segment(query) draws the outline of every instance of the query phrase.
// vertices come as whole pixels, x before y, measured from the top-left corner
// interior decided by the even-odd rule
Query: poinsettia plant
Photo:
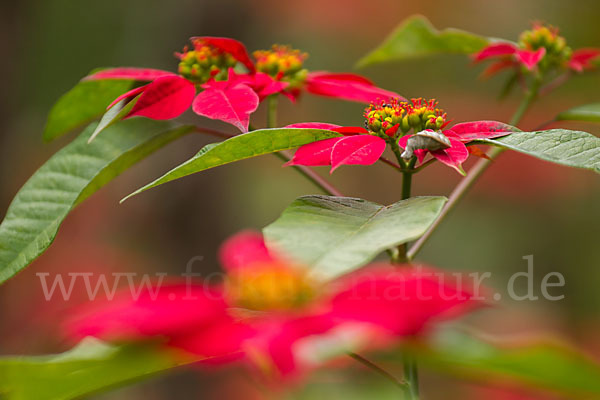
[[[477,62],[495,58],[485,75],[509,68],[525,88],[522,102],[509,122],[485,120],[453,121],[434,99],[406,98],[392,90],[380,88],[358,74],[306,70],[306,53],[281,44],[249,54],[241,42],[226,37],[192,37],[190,46],[175,54],[179,62],[176,72],[145,68],[124,67],[95,70],[60,100],[50,113],[44,137],[51,140],[93,119],[97,119],[38,170],[16,195],[0,227],[0,282],[5,282],[30,264],[48,248],[69,212],[110,180],[147,155],[190,132],[201,132],[221,140],[201,148],[196,155],[126,197],[203,170],[272,153],[312,182],[322,194],[308,194],[297,199],[261,232],[245,231],[235,234],[223,244],[219,254],[224,273],[216,282],[190,277],[155,282],[136,294],[126,288],[113,297],[82,303],[60,321],[65,340],[75,345],[72,350],[56,356],[0,358],[0,394],[15,399],[77,398],[180,366],[205,365],[198,373],[226,364],[240,365],[273,396],[282,395],[282,388],[299,387],[309,380],[311,371],[343,368],[344,360],[355,360],[390,382],[404,399],[419,399],[418,365],[434,365],[450,375],[463,370],[462,378],[480,381],[491,373],[501,381],[529,385],[575,398],[600,397],[600,364],[563,345],[513,343],[502,346],[445,323],[475,312],[494,312],[487,290],[476,283],[453,279],[440,267],[425,266],[416,260],[423,245],[465,193],[502,152],[510,150],[553,163],[600,173],[600,139],[590,133],[565,129],[520,130],[520,121],[537,99],[573,75],[594,70],[600,51],[592,48],[572,51],[555,28],[538,23],[522,34],[518,43],[488,38],[458,30],[437,31],[421,16],[407,20],[379,47],[363,59],[360,65],[445,52],[467,54]],[[385,205],[344,195],[313,167],[328,166],[331,173],[343,165],[359,168],[380,163],[395,169],[402,189],[395,204]],[[366,104],[363,126],[342,126],[328,122],[298,122],[281,126],[277,122],[278,101],[281,96],[297,102],[303,92]],[[439,162],[465,176],[448,196],[413,196],[412,183],[426,167]],[[190,107],[195,114],[234,125],[240,132],[228,132],[176,121]],[[562,112],[555,120],[600,120],[597,104]],[[266,102],[267,126],[258,129],[250,123],[261,102]],[[398,365],[400,373],[377,364],[380,357]],[[469,170],[462,167],[470,154],[480,158]],[[91,99],[84,107],[72,100],[84,93]],[[561,366],[558,371],[548,367],[548,360]],[[254,180],[269,179],[257,173]]]

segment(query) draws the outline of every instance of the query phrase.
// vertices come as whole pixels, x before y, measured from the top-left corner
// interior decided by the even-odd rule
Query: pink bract
[[[232,84],[227,81],[212,81],[202,86],[205,90],[200,93],[194,100],[192,106],[194,112],[198,114],[209,118],[223,121],[231,124],[235,126],[243,132],[247,132],[248,130],[250,115],[258,108],[259,102],[259,97],[250,87],[244,84]]]
[[[113,79],[122,79],[142,81],[152,81],[163,76],[172,76],[177,75],[171,72],[162,70],[145,68],[121,67],[119,68],[105,69],[88,76],[83,79],[86,80]]]
[[[331,151],[331,173],[341,165],[371,165],[378,161],[385,150],[387,144],[383,139],[377,136],[369,135],[354,135],[344,137],[337,141],[334,145]]]
[[[126,118],[134,116],[142,116],[158,120],[167,120],[177,117],[187,110],[191,105],[195,95],[195,86],[189,81],[176,75],[170,75],[157,78],[149,84],[143,87],[139,98]]]
[[[388,100],[394,98],[398,98],[405,101],[403,97],[396,93],[374,86],[372,82],[361,76],[347,73],[336,74],[325,72],[312,72],[308,74],[306,82],[306,90],[310,93],[328,97],[340,98],[347,100],[365,103],[375,102],[379,100]]]

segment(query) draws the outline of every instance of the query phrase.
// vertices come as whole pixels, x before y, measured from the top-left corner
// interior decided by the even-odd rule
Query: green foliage
[[[134,106],[141,95],[139,95],[133,99],[124,99],[120,101],[112,107],[103,115],[96,128],[88,140],[88,144],[92,142],[98,134],[110,126],[118,122],[124,118],[131,110]]]
[[[178,127],[170,123],[139,118],[135,118],[110,127],[91,144],[86,143],[97,125],[91,124],[73,141],[53,156],[41,167],[34,174],[18,192],[8,209],[5,219],[0,225],[0,283],[5,281],[29,264],[47,249],[52,242],[63,220],[73,208],[132,165],[166,144],[191,131],[191,127]]]
[[[123,201],[144,191],[162,184],[199,172],[212,168],[234,162],[262,155],[295,148],[308,143],[339,136],[341,135],[331,131],[318,129],[280,128],[274,129],[262,129],[235,136],[222,142],[208,145],[202,149],[193,157],[165,174],[161,177],[134,192],[123,199]]]
[[[136,345],[116,346],[107,344],[92,338],[86,338],[72,349],[62,354],[43,356],[10,356],[0,357],[0,398],[8,400],[64,400],[78,398],[112,388],[119,385],[145,378],[160,371],[164,371],[189,362],[181,357],[156,348],[150,345]]]
[[[134,82],[129,80],[91,80],[87,81],[81,81],[74,87],[60,98],[50,111],[44,131],[43,135],[44,141],[50,141],[59,137],[98,118],[104,114],[108,105],[119,96],[127,91],[133,86]]]
[[[516,132],[504,137],[497,139],[492,139],[478,140],[477,143],[489,144],[514,150],[540,159],[558,164],[572,167],[588,169],[600,173],[600,139],[589,133],[585,132],[560,129],[549,130],[536,132]]]
[[[568,394],[571,399],[580,396],[584,398],[600,397],[600,364],[560,342],[543,341],[517,342],[483,340],[472,335],[457,332],[441,331],[427,347],[417,348],[417,354],[420,363],[445,373],[465,379],[488,383],[508,380],[527,385]]]
[[[263,230],[267,242],[281,248],[294,257],[310,266],[315,275],[326,279],[333,278],[356,269],[370,261],[382,251],[419,238],[436,219],[446,201],[445,197],[417,197],[400,201],[388,206],[384,206],[361,199],[351,198],[313,195],[300,197],[290,204],[278,219]]]
[[[555,119],[558,121],[566,121],[564,120],[574,121],[600,122],[600,103],[594,103],[576,107],[560,113]]]
[[[386,62],[427,56],[444,53],[469,54],[477,52],[489,43],[492,39],[487,38],[457,29],[449,28],[439,31],[423,16],[415,15],[405,20],[374,50],[359,60],[357,66],[361,67]]]

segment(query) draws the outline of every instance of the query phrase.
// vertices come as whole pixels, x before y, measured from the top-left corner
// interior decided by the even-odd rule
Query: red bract
[[[79,312],[68,324],[69,335],[77,340],[89,335],[112,341],[141,340],[156,337],[164,337],[169,345],[202,357],[215,357],[214,361],[245,361],[276,377],[287,376],[318,364],[320,344],[325,340],[335,344],[340,350],[373,348],[388,345],[403,337],[419,334],[435,319],[457,316],[479,305],[470,292],[449,282],[430,269],[375,265],[332,282],[316,282],[308,275],[308,271],[267,250],[260,234],[243,232],[226,242],[221,251],[221,260],[228,276],[223,283],[214,285],[200,282],[181,282],[144,290],[138,298],[122,291],[114,300],[94,304]],[[327,350],[330,354],[336,351],[330,345]]]
[[[252,61],[244,45],[234,39],[214,37],[195,37],[191,39],[194,49],[176,54],[180,58],[179,75],[167,71],[138,68],[118,68],[103,70],[83,79],[89,80],[100,79],[127,79],[151,83],[124,94],[112,103],[109,108],[123,99],[133,100],[141,94],[133,108],[125,118],[137,115],[155,119],[170,119],[181,115],[194,102],[193,111],[200,115],[230,123],[244,132],[248,130],[249,115],[257,109],[254,96],[250,96],[244,86],[256,93],[260,102],[270,95],[281,93],[295,101],[302,89],[318,95],[368,103],[380,99],[399,97],[396,93],[381,89],[365,78],[352,74],[334,74],[326,72],[308,72],[301,67],[306,55],[283,46],[274,46],[273,50],[256,52],[256,64]],[[240,63],[248,73],[236,74],[232,67]],[[193,99],[196,89],[201,91],[195,101]],[[230,82],[222,85],[221,80]]]
[[[509,42],[492,43],[476,54],[474,59],[477,62],[492,58],[500,59],[487,68],[483,75],[490,76],[506,68],[523,66],[530,71],[535,69],[542,63],[544,69],[556,68],[561,69],[569,69],[580,72],[593,66],[592,61],[600,56],[600,49],[589,48],[572,51],[566,44],[565,39],[558,34],[558,29],[551,26],[547,26],[540,23],[534,23],[533,28],[522,33],[517,44]]]
[[[390,139],[386,139],[361,127],[341,127],[337,125],[312,122],[289,125],[288,128],[310,128],[327,129],[340,133],[345,136],[322,140],[304,145],[298,148],[292,159],[284,165],[297,165],[318,166],[331,165],[331,172],[343,165],[372,165],[381,157]],[[468,147],[464,144],[479,139],[488,139],[505,136],[514,131],[514,127],[501,122],[491,121],[478,121],[456,124],[451,128],[441,131],[450,141],[451,146],[445,149],[432,151],[421,149],[415,151],[415,155],[420,163],[428,153],[441,162],[455,169],[460,173],[464,174],[461,164],[468,158],[469,153],[485,158],[485,153],[480,149],[474,146]],[[398,141],[398,145],[404,150],[408,141],[413,135],[403,135]],[[393,138],[398,130],[398,124],[387,129],[384,133]]]
[[[480,139],[490,139],[505,136],[512,132],[516,129],[509,125],[495,121],[475,121],[457,124],[441,132],[450,140],[451,147],[445,149],[432,151],[421,149],[414,151],[418,161],[422,163],[428,153],[436,159],[444,164],[453,168],[463,175],[465,174],[461,164],[468,158],[469,154],[485,157],[485,153],[475,146],[468,147],[464,144]],[[413,135],[406,135],[401,137],[398,144],[401,148],[405,149],[408,141]]]

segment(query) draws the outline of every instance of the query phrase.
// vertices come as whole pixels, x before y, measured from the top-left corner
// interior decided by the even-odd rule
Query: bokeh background
[[[243,41],[250,50],[268,48],[272,43],[290,44],[311,54],[306,66],[312,70],[352,71],[354,63],[377,44],[403,19],[414,13],[424,14],[439,28],[454,26],[484,35],[513,39],[535,19],[558,25],[572,47],[600,46],[599,1],[526,0],[481,1],[307,0],[300,1],[252,0],[127,0],[82,1],[64,0],[27,0],[0,4],[0,81],[0,215],[4,213],[17,190],[44,161],[72,139],[73,135],[45,145],[40,138],[50,106],[93,68],[103,66],[137,66],[176,69],[177,60],[172,56],[194,35],[229,36]],[[219,269],[215,253],[221,240],[243,228],[259,229],[274,220],[295,197],[318,192],[291,169],[283,169],[274,157],[263,157],[211,170],[156,188],[119,206],[119,199],[189,157],[214,138],[200,135],[185,137],[132,168],[79,207],[65,221],[53,246],[27,270],[0,287],[0,354],[60,352],[68,347],[59,334],[58,323],[82,294],[77,286],[71,303],[44,301],[37,273],[98,272],[126,271],[182,273],[190,258],[203,256],[194,269],[205,274]],[[425,247],[420,259],[447,270],[492,271],[491,288],[504,295],[509,275],[527,269],[523,256],[534,255],[536,291],[546,272],[557,271],[565,275],[564,301],[504,302],[469,319],[469,323],[492,333],[559,335],[599,355],[600,263],[600,184],[593,173],[554,166],[515,154],[505,154],[491,168]],[[410,97],[435,97],[455,122],[479,119],[508,120],[519,99],[518,92],[501,102],[496,99],[506,76],[485,81],[478,79],[482,66],[473,66],[465,56],[441,56],[367,68],[361,71],[379,85]],[[255,387],[239,374],[228,371],[181,371],[97,397],[103,399],[193,399],[252,398]],[[345,194],[387,204],[399,199],[400,179],[387,167],[378,165],[370,167],[343,167],[330,178]],[[599,101],[600,73],[590,73],[574,79],[537,104],[520,125],[529,130],[568,107]],[[295,106],[282,100],[280,123],[319,121],[351,125],[362,124],[362,105],[306,96]],[[511,387],[500,390],[464,385],[425,371],[423,375],[424,398],[532,398],[536,396]],[[375,384],[361,366],[349,366],[343,375],[318,375],[313,379],[319,384],[316,397],[348,398],[347,376],[366,392],[385,398],[392,388]],[[436,164],[417,176],[415,194],[447,194],[459,180],[459,174]],[[185,119],[226,130],[226,126],[186,114]],[[600,125],[562,124],[571,128],[600,133]],[[264,122],[264,110],[258,110],[255,126]]]

